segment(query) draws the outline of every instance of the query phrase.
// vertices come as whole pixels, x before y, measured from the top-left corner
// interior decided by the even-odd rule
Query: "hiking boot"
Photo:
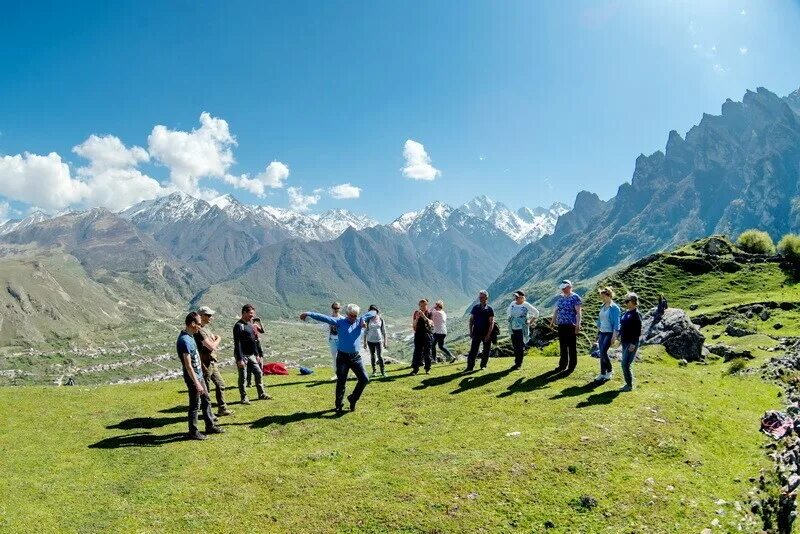
[[[225,429],[219,426],[214,426],[207,429],[206,428],[205,434],[217,434],[226,433]]]
[[[240,403],[246,405],[252,404],[251,403],[249,399],[250,398],[244,397],[246,398],[241,399]]]
[[[191,432],[186,435],[187,439],[194,440],[206,440],[208,436],[198,431],[194,431],[196,432]]]
[[[425,369],[425,374],[428,375],[430,374],[430,369]]]
[[[338,406],[336,407],[335,408],[335,413],[338,415],[342,415],[344,412],[343,406]]]
[[[226,408],[220,408],[218,411],[217,415],[220,416],[228,416],[233,415],[234,412],[225,407]]]
[[[262,394],[264,395],[259,395],[258,400],[271,400],[274,398],[267,394]]]
[[[352,396],[348,396],[347,399],[349,402],[349,407],[351,412],[354,412],[356,408],[356,400],[353,399]]]
[[[418,374],[418,370],[415,370],[410,373],[411,376],[416,376]]]
[[[621,392],[631,392],[633,389],[632,385],[627,384],[618,390]]]

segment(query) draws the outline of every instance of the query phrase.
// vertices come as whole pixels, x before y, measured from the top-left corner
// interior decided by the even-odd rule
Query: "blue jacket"
[[[618,333],[620,329],[620,321],[622,313],[620,307],[616,303],[612,302],[609,308],[609,319],[612,326],[612,332]],[[598,330],[601,328],[601,322],[598,314],[598,316],[596,323]],[[601,312],[605,306],[605,305],[601,306]]]
[[[359,353],[359,342],[362,331],[362,324],[376,315],[376,312],[370,311],[357,318],[352,324],[347,317],[340,317],[336,318],[318,313],[308,312],[306,314],[309,318],[332,325],[336,325],[338,332],[337,348],[340,352],[351,353]]]

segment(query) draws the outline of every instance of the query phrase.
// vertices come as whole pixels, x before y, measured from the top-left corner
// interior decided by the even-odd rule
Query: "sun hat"
[[[571,281],[567,279],[563,279],[565,280],[562,280],[559,286],[559,289],[564,289],[567,287],[572,287],[572,285],[573,285]]]
[[[519,297],[519,296],[523,297],[525,296],[525,292],[521,290],[518,290],[513,293],[514,298],[515,297]]]
[[[203,306],[198,309],[198,314],[203,315],[211,316],[215,314],[215,313],[216,312],[209,307],[207,306]]]

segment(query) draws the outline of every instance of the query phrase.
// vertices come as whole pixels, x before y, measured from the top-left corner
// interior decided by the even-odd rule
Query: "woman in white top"
[[[376,305],[371,305],[368,311],[375,311],[376,315],[367,321],[364,338],[364,348],[369,347],[371,358],[372,376],[376,377],[376,354],[380,370],[381,377],[386,377],[382,355],[382,349],[387,347],[387,340],[385,328],[385,324]]]
[[[444,310],[444,304],[441,299],[435,303],[432,313],[434,343],[432,345],[432,360],[437,361],[436,349],[437,345],[446,356],[448,362],[453,362],[455,359],[451,352],[444,346],[444,340],[447,335],[447,315]]]
[[[522,365],[524,354],[524,347],[528,343],[530,332],[530,327],[536,320],[539,316],[539,311],[526,300],[524,291],[518,290],[513,293],[514,300],[509,306],[507,312],[509,323],[509,329],[515,357],[515,362],[511,369],[516,370],[520,369]]]

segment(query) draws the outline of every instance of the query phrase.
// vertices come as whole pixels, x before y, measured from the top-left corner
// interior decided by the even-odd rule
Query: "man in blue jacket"
[[[351,395],[347,396],[351,412],[355,410],[356,404],[369,381],[366,371],[363,365],[359,351],[359,343],[363,328],[368,320],[375,316],[375,312],[371,311],[359,316],[360,308],[354,304],[348,304],[345,309],[346,316],[342,317],[334,317],[312,312],[301,313],[300,319],[304,321],[309,318],[337,327],[338,337],[337,343],[336,372],[337,380],[335,398],[335,408],[338,413],[342,413],[345,390],[348,373],[351,369],[357,378],[358,382]]]

